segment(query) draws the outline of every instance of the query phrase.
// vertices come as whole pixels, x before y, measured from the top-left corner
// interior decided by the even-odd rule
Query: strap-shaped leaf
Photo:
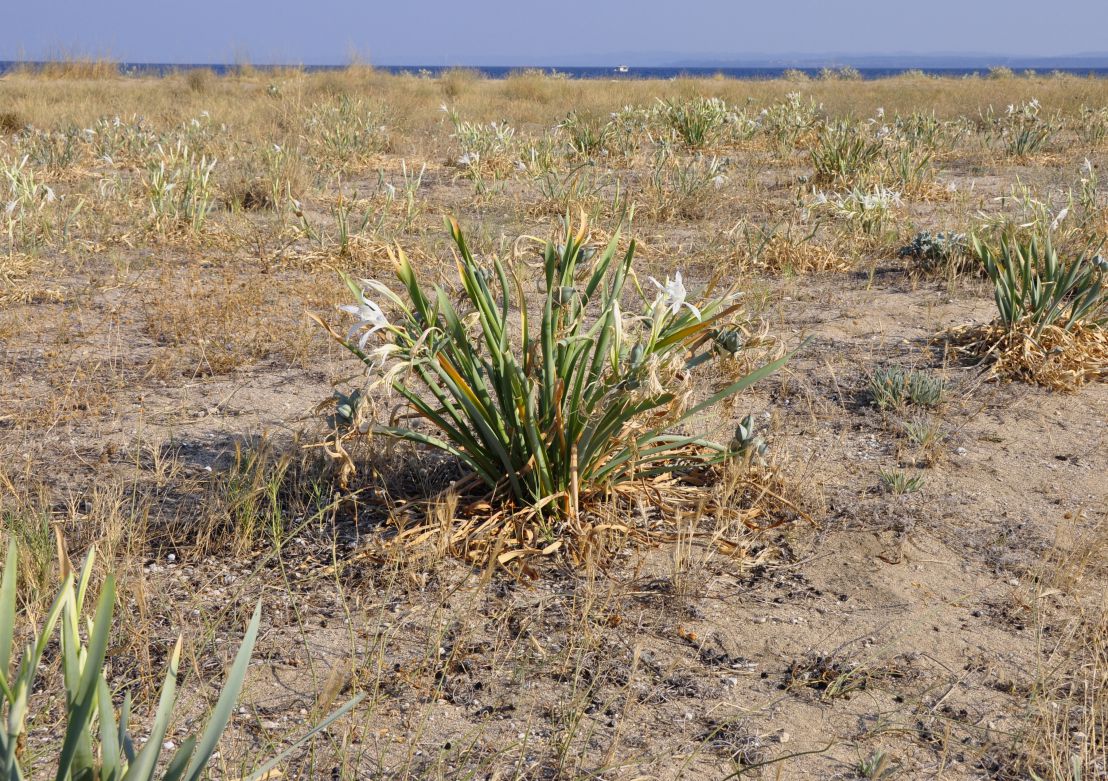
[[[158,759],[163,748],[163,742],[176,700],[176,687],[182,642],[179,637],[170,656],[169,663],[160,693],[158,705],[149,737],[142,749],[131,762],[124,777],[124,781],[151,781]],[[125,705],[125,712],[129,710],[129,701]],[[125,720],[121,719],[121,730]]]
[[[259,630],[261,617],[261,603],[259,599],[236,657],[225,682],[223,689],[201,737],[185,778],[189,781],[198,781],[230,719],[233,709],[244,684],[247,670]]]
[[[113,575],[108,575],[105,579],[93,622],[77,688],[67,710],[67,727],[59,755],[56,781],[64,781],[73,774],[92,767],[91,743],[89,737],[89,726],[95,710],[98,684],[103,675],[103,667],[108,645],[115,599],[115,583]],[[76,642],[65,650],[67,655],[81,653]],[[70,605],[70,609],[76,611],[76,605]]]
[[[15,620],[18,553],[15,540],[13,538],[9,544],[3,573],[0,577],[0,680],[4,683],[5,693],[7,696],[7,680],[14,642],[14,624]]]
[[[119,739],[119,729],[114,716],[114,708],[109,687],[105,678],[101,676],[97,684],[98,716],[100,731],[100,752],[101,758],[100,781],[118,781],[122,778],[123,770],[121,759]]]

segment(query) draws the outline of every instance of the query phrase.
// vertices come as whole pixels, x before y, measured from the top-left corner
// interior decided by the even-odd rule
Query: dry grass
[[[1002,747],[1012,753],[1005,759],[1015,772],[1027,772],[1033,778],[1072,781],[1099,777],[1108,771],[1108,603],[1105,599],[1104,555],[1108,552],[1108,538],[1104,520],[1085,525],[1082,515],[1059,531],[1059,538],[1036,571],[1022,600],[1025,610],[1033,615],[1037,630],[1039,650],[1033,670],[1026,719],[1011,745]]]
[[[971,360],[982,363],[996,376],[1033,382],[1055,390],[1072,391],[1084,384],[1108,376],[1108,335],[1103,328],[1078,324],[1069,329],[1049,325],[1036,337],[1032,325],[1018,325],[1014,328],[1008,328],[997,322],[983,326],[963,327],[951,331],[952,340]]]

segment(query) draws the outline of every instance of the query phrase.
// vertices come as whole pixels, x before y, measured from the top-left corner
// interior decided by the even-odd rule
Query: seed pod
[[[552,293],[552,298],[556,306],[567,306],[573,302],[577,296],[577,290],[571,286],[563,286],[555,289]]]
[[[716,332],[714,336],[714,344],[721,350],[729,353],[733,355],[737,354],[743,347],[745,341],[741,332],[737,329],[728,329],[728,330]]]

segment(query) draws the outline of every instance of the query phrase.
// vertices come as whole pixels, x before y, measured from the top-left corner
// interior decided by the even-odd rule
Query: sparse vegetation
[[[922,407],[934,407],[941,403],[944,389],[942,379],[929,372],[917,370],[905,370],[899,367],[877,369],[870,378],[869,393],[873,404],[881,409],[897,408],[909,404]]]
[[[393,75],[364,66],[322,72],[242,66],[227,74],[124,75],[113,62],[21,69],[0,79],[0,537],[17,555],[4,573],[5,703],[21,673],[17,649],[43,647],[17,738],[4,744],[30,778],[54,771],[70,717],[89,768],[127,754],[109,745],[128,692],[135,753],[190,754],[215,778],[248,778],[347,700],[362,699],[273,768],[285,778],[790,778],[1097,778],[1105,773],[1103,451],[1107,202],[1103,187],[1108,81],[1065,76],[828,78],[580,81],[531,70],[497,82],[466,71]],[[238,695],[210,755],[187,742],[226,701],[245,628],[257,631]],[[110,690],[97,717],[65,657],[73,650]],[[175,668],[177,714],[157,741],[160,687]],[[56,553],[56,538],[82,558],[99,551],[77,577]],[[334,306],[349,305],[348,278],[363,331],[352,334]],[[110,622],[53,604],[79,605],[117,616]],[[337,345],[306,313],[321,315],[344,345]]]

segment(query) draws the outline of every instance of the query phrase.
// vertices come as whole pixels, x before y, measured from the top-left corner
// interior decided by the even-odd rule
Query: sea
[[[465,66],[466,70],[478,72],[486,78],[499,79],[524,71],[535,71],[575,79],[672,79],[682,77],[702,78],[719,77],[744,80],[769,80],[781,78],[788,71],[800,71],[814,78],[821,74],[822,68],[754,67],[577,67]],[[866,67],[857,69],[863,79],[870,80],[894,77],[909,72],[921,72],[934,76],[960,78],[986,75],[989,70],[982,68],[920,68]],[[219,74],[233,71],[239,66],[232,64],[186,64],[120,63],[120,71],[124,76],[163,76],[171,73],[196,69],[209,69]],[[1076,68],[1027,69],[1013,68],[1015,75],[1043,74],[1059,72],[1082,77],[1108,77],[1108,67],[1080,67]],[[453,68],[448,66],[374,65],[374,69],[395,74],[408,74],[434,77]],[[299,67],[308,72],[321,72],[345,69],[344,65],[308,65]],[[0,75],[21,64],[13,61],[0,61]],[[253,66],[261,70],[278,66]]]

